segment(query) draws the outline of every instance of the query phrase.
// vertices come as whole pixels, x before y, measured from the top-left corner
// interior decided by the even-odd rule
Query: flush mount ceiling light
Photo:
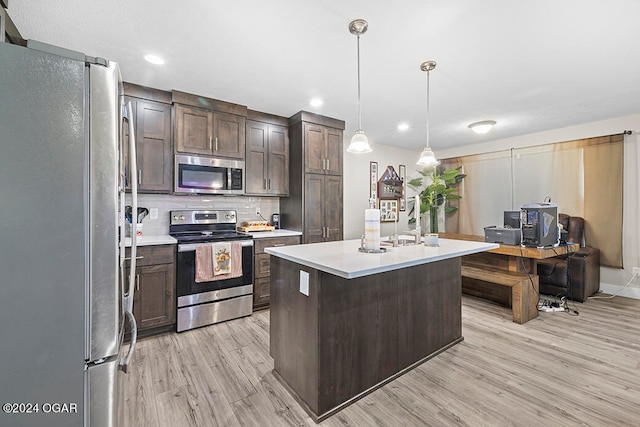
[[[481,121],[472,123],[468,125],[468,127],[478,134],[485,134],[489,132],[496,123],[496,121],[491,120],[487,120],[485,121]]]
[[[358,128],[351,140],[350,144],[347,149],[347,152],[360,154],[364,153],[368,153],[372,151],[367,138],[362,128],[361,121],[360,89],[360,47],[359,49],[360,41],[360,36],[366,32],[368,28],[368,23],[362,19],[357,19],[349,22],[349,31],[353,34],[357,36],[357,92],[358,114]]]
[[[316,97],[311,99],[309,104],[314,107],[318,107],[323,105],[323,100],[319,98]]]
[[[436,61],[425,61],[420,65],[420,69],[426,73],[426,135],[427,135],[425,148],[420,155],[420,157],[416,164],[425,168],[433,168],[440,164],[440,162],[436,160],[435,156],[429,145],[429,119],[430,113],[429,102],[430,80],[430,73],[436,66]]]
[[[164,59],[161,58],[161,57],[154,55],[149,54],[144,56],[144,59],[150,63],[157,65],[161,65],[165,63]]]
[[[409,124],[404,122],[399,124],[398,124],[397,128],[399,131],[403,131],[403,132],[408,130],[410,126],[409,125]]]

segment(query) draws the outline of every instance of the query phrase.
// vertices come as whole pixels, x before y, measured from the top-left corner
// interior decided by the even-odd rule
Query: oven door
[[[178,244],[177,264],[176,268],[178,307],[181,307],[224,299],[247,294],[247,286],[251,287],[248,293],[252,293],[253,259],[253,240],[236,240],[242,247],[242,276],[234,278],[199,283],[195,281],[195,248],[197,244]]]
[[[252,277],[253,273],[253,240],[236,240],[242,247],[242,277],[197,283],[195,279],[195,252],[196,244],[179,244],[178,248],[176,272],[178,301],[177,316],[177,333],[195,328],[250,315],[252,313],[253,291]]]

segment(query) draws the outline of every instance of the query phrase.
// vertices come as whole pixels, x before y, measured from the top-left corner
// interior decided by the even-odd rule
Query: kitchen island
[[[321,421],[412,368],[463,340],[461,324],[461,256],[497,248],[496,244],[445,239],[440,239],[438,248],[419,245],[399,247],[386,247],[387,253],[372,254],[359,252],[360,240],[319,243],[267,249],[271,259],[270,353],[274,360],[274,373],[316,422]]]

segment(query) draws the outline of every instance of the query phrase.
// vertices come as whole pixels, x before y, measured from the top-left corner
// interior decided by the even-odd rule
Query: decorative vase
[[[430,220],[430,232],[433,233],[438,233],[438,207],[436,206],[430,206],[429,208]]]

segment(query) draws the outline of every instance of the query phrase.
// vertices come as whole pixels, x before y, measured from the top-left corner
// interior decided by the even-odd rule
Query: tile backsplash
[[[239,224],[247,220],[258,220],[262,219],[256,214],[256,208],[267,221],[271,221],[271,214],[279,212],[279,198],[273,197],[229,196],[178,196],[159,194],[138,194],[138,206],[150,209],[158,209],[158,219],[151,219],[151,214],[143,219],[143,233],[147,235],[168,235],[170,211],[184,209],[228,209],[237,211]],[[127,205],[131,205],[131,197],[128,193],[125,200]]]

